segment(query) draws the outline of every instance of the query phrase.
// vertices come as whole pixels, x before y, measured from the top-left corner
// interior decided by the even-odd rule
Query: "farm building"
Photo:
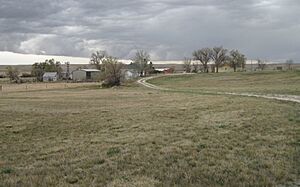
[[[135,69],[122,69],[121,72],[122,70],[122,75],[125,80],[129,80],[138,78],[139,76],[139,72]]]
[[[54,82],[58,80],[59,77],[57,72],[45,72],[43,76],[43,82],[50,82],[54,81]]]
[[[101,72],[100,70],[94,69],[78,69],[80,70],[76,70],[72,72],[72,77],[73,81],[81,81],[79,82],[86,81],[95,81],[99,80],[99,79]]]
[[[155,68],[155,71],[160,73],[169,74],[174,72],[175,68],[173,67],[168,68],[170,67],[166,68]]]

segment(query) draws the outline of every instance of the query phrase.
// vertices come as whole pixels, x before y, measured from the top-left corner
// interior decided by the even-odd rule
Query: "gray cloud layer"
[[[144,49],[150,52],[153,59],[167,60],[174,59],[181,59],[185,56],[190,56],[193,50],[204,47],[211,47],[219,45],[229,48],[238,48],[250,58],[261,58],[273,60],[292,58],[299,61],[300,57],[299,51],[300,47],[300,0],[191,0],[187,1],[175,0],[84,0],[0,0],[0,50],[24,53],[63,55],[87,57],[95,50],[106,50],[111,54],[120,58],[132,58],[136,49]]]

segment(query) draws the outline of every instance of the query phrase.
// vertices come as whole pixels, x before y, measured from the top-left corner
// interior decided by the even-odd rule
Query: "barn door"
[[[91,78],[91,72],[86,72],[86,77],[89,81]]]

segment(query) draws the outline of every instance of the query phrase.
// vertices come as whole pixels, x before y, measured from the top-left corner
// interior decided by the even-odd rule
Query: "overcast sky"
[[[149,52],[153,60],[178,60],[190,56],[193,50],[205,47],[222,46],[231,49],[238,49],[250,59],[262,58],[268,60],[283,60],[291,58],[300,62],[300,0],[191,0],[187,1],[179,0],[0,0],[0,51],[7,51],[19,53],[89,57],[94,50],[106,50],[111,55],[124,59],[131,59],[137,49],[143,49]]]

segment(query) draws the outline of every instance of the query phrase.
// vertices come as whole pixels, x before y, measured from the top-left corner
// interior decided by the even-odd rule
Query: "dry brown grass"
[[[83,186],[274,186],[280,184],[294,184],[299,178],[299,117],[300,108],[299,104],[261,99],[230,96],[217,96],[188,93],[161,92],[133,86],[116,89],[105,89],[85,88],[37,91],[31,92],[13,92],[0,95],[0,186],[70,186],[74,185]]]
[[[204,74],[206,73],[199,74],[180,76],[169,76],[150,80],[149,82],[163,87],[175,89],[179,90],[196,91],[224,92],[228,92],[245,93],[245,92],[262,94],[285,94],[300,95],[300,71],[277,72],[271,71],[273,72],[260,72],[248,73],[244,72],[228,73],[214,73]]]
[[[15,84],[2,84],[2,92],[7,93],[5,92],[10,92],[29,91],[50,90],[57,89],[61,89],[74,88],[90,86],[96,85],[100,85],[100,83],[93,82],[89,83],[62,83],[56,82],[58,83],[33,83]]]

